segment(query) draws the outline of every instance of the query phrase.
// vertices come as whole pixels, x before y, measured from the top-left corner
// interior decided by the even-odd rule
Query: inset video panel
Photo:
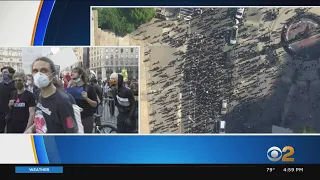
[[[1,71],[0,94],[1,105],[0,108],[0,133],[55,134],[65,133],[70,134],[109,134],[138,133],[139,129],[139,116],[138,112],[139,102],[139,47],[135,46],[114,47],[110,46],[104,47],[0,47],[0,65]]]
[[[140,8],[126,8],[92,7],[92,25],[91,36],[93,45],[135,45],[141,47],[140,75],[141,113],[141,133],[164,133],[168,134],[193,133],[312,133],[320,131],[318,120],[320,116],[318,109],[320,104],[319,97],[320,89],[319,48],[319,8],[302,8],[286,7],[268,8],[240,7],[236,8],[190,7],[173,8],[168,7]],[[118,18],[116,21],[110,18]]]

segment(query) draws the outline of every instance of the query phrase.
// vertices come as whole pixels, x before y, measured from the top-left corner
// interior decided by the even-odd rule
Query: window
[[[129,49],[127,47],[126,49],[126,53],[128,53]]]
[[[111,55],[110,58],[113,59],[113,55]]]
[[[109,61],[105,61],[105,65],[108,65],[109,63]]]
[[[3,60],[3,58],[0,58],[0,60]]]
[[[130,58],[133,58],[133,55],[131,53]]]
[[[0,55],[3,55],[3,52],[0,52]]]
[[[115,55],[115,59],[118,59],[118,55]]]
[[[126,59],[125,64],[128,65],[128,60],[127,61]]]
[[[123,48],[121,48],[120,52],[123,53]]]
[[[120,61],[120,65],[123,65],[123,61]]]
[[[109,51],[107,48],[106,50],[107,54]]]
[[[131,52],[132,54],[134,49],[132,48],[131,48]]]
[[[12,56],[12,52],[8,52],[9,56]]]
[[[116,47],[115,52],[118,53],[118,48],[117,49]]]
[[[19,61],[22,61],[22,59],[19,59]]]
[[[113,61],[110,61],[110,64],[113,65]]]
[[[126,53],[125,58],[128,58],[128,55]]]
[[[115,65],[118,65],[118,61],[115,61]]]
[[[125,55],[121,54],[120,57],[123,58],[124,56]]]
[[[138,58],[138,55],[136,55],[136,58]]]
[[[10,59],[10,61],[13,61],[13,59]]]
[[[113,49],[110,49],[110,52],[113,52]]]
[[[109,59],[108,55],[107,57],[106,55],[106,59]]]

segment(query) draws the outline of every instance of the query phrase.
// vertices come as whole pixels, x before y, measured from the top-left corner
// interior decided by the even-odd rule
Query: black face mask
[[[21,82],[15,82],[14,85],[17,90],[20,90],[24,88],[24,84]]]

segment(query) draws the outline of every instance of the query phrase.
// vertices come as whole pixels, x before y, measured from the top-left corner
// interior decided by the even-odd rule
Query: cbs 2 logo
[[[270,161],[275,162],[279,161],[281,159],[282,162],[294,162],[294,158],[290,156],[293,156],[295,151],[294,152],[294,148],[291,146],[285,146],[282,150],[278,147],[274,146],[270,148],[269,148],[267,152],[267,156]]]

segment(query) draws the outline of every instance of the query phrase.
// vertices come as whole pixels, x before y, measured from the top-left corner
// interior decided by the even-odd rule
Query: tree
[[[155,8],[132,8],[134,9],[130,9],[129,13],[129,17],[134,23],[138,25],[143,24],[149,21],[154,17],[156,12]]]
[[[98,26],[102,29],[108,29],[112,31],[118,35],[124,36],[125,35],[131,33],[136,30],[137,25],[139,25],[145,23],[149,21],[154,17],[156,10],[153,8],[105,8],[102,8],[98,9]]]
[[[304,134],[311,133],[316,133],[316,132],[312,127],[308,126],[304,126],[301,130],[300,134],[301,133],[306,133]]]

